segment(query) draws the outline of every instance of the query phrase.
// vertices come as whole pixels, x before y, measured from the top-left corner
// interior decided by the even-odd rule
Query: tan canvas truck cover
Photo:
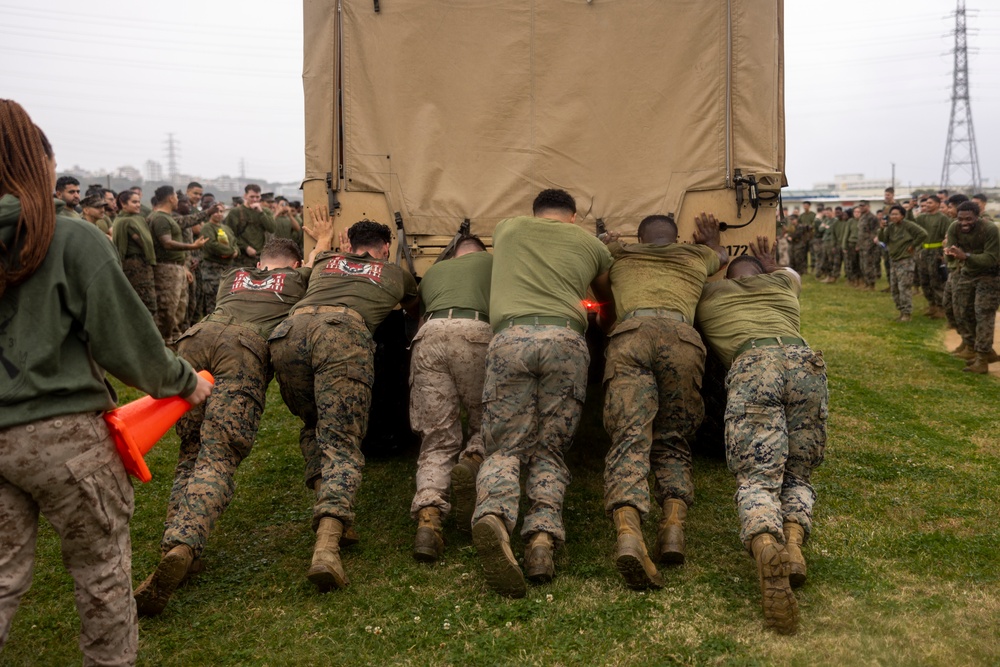
[[[738,218],[733,175],[755,175],[769,192],[751,226],[724,232],[723,244],[745,245],[758,233],[773,237],[777,190],[784,181],[783,0],[305,0],[306,200],[330,186],[345,205],[354,192],[367,204],[382,197],[390,212],[400,212],[408,237],[419,246],[428,237],[450,238],[464,219],[470,219],[472,232],[488,237],[499,220],[529,212],[532,199],[542,188],[561,187],[576,196],[579,224],[592,231],[598,218],[611,229],[632,235],[642,217],[654,213],[676,213],[683,239],[690,239],[694,213],[709,209],[733,225],[747,223],[755,212],[745,197]]]

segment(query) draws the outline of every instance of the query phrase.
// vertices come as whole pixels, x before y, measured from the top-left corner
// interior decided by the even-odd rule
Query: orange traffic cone
[[[178,396],[156,399],[150,396],[146,396],[106,413],[104,417],[127,472],[145,483],[151,481],[151,473],[146,465],[143,457],[192,406],[189,402]],[[214,378],[206,369],[197,374],[214,385]]]

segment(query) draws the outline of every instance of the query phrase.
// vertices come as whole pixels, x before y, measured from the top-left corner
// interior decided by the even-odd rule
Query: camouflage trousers
[[[811,240],[809,249],[810,255],[810,265],[815,275],[818,277],[822,276],[825,264],[825,257],[826,245],[822,239],[815,238]]]
[[[912,285],[913,281],[915,260],[910,257],[903,259],[893,260],[890,266],[890,291],[897,310],[904,315],[910,315],[912,311]]]
[[[838,246],[832,243],[824,243],[823,267],[822,272],[824,276],[839,278],[844,260],[843,255],[843,250]]]
[[[996,312],[1000,303],[1000,276],[990,276],[968,277],[961,270],[954,273],[952,305],[958,331],[967,347],[973,347],[977,353],[986,354],[993,351]]]
[[[190,266],[189,269],[193,277],[193,281],[186,283],[187,295],[187,306],[184,320],[183,329],[185,330],[200,320],[205,314],[202,310],[200,296],[200,260]]]
[[[792,269],[801,274],[807,273],[808,268],[808,252],[809,246],[807,241],[795,241],[790,244],[790,258]]]
[[[858,252],[860,277],[867,286],[874,286],[879,273],[879,263],[881,259],[881,248],[870,240],[863,240],[859,242],[860,249]]]
[[[218,290],[223,276],[233,268],[234,264],[224,264],[203,259],[199,265],[198,297],[201,305],[201,317],[211,314],[215,309]]]
[[[725,416],[726,462],[739,483],[735,498],[741,523],[740,538],[748,550],[755,535],[767,532],[783,543],[782,522],[800,523],[808,539],[812,526],[812,510],[816,496],[810,481],[812,470],[822,462],[824,455],[828,406],[826,368],[822,353],[813,351],[806,346],[752,348],[737,357],[727,376],[727,406]]]
[[[153,266],[147,263],[143,257],[125,257],[122,263],[123,272],[144,305],[155,318],[157,310],[157,301]]]
[[[942,307],[945,313],[949,327],[958,330],[958,326],[955,315],[953,299],[954,291],[954,280],[958,271],[951,271],[945,281],[942,291]]]
[[[859,253],[855,246],[849,246],[843,250],[845,278],[850,281],[861,280],[861,274]]]
[[[421,437],[421,448],[417,463],[416,490],[411,506],[411,516],[415,518],[421,507],[438,507],[445,517],[451,509],[448,497],[451,470],[458,461],[460,454],[486,456],[481,430],[483,406],[482,401],[487,349],[493,335],[489,322],[469,319],[434,319],[426,322],[413,340],[411,362],[409,411],[411,426]],[[469,438],[463,451],[462,408],[467,411]]]
[[[289,409],[305,423],[300,431],[300,446],[305,462],[305,482],[311,490],[317,480],[322,481],[314,509],[313,528],[323,516],[337,518],[348,527],[354,523],[354,500],[360,484],[365,460],[360,447],[367,430],[374,370],[374,341],[362,320],[344,312],[326,312],[313,314],[294,314],[277,327],[270,340],[272,360],[283,398]]]
[[[918,251],[916,258],[916,269],[918,282],[929,305],[943,306],[944,300],[944,281],[942,277],[940,267],[943,260],[943,251],[940,247],[932,249],[922,249]]]
[[[634,317],[621,322],[612,333],[608,347],[605,376],[606,395],[604,409],[604,425],[613,443],[605,459],[605,509],[610,518],[617,507],[634,506],[645,520],[650,508],[647,478],[652,468],[657,503],[660,507],[667,498],[678,498],[690,506],[694,501],[690,440],[704,418],[704,404],[700,391],[707,353],[700,336],[691,325],[661,317]]]
[[[209,399],[185,414],[176,425],[180,446],[161,547],[162,554],[182,543],[190,546],[197,557],[202,553],[209,534],[231,500],[235,489],[234,475],[238,466],[249,454],[254,443],[265,401],[266,388],[270,379],[268,346],[258,333],[239,324],[206,321],[193,326],[178,340],[178,354],[191,363],[195,370],[209,370],[215,378],[215,385]]]
[[[81,624],[79,643],[85,665],[134,665],[137,651],[138,624],[131,582],[131,549],[129,523],[133,510],[133,489],[100,413],[64,415],[0,430],[0,651],[5,644],[19,601],[31,585],[39,512],[48,520],[59,537],[63,562],[73,578],[76,606]]]
[[[156,324],[164,340],[168,342],[173,341],[183,333],[181,325],[186,316],[187,308],[187,287],[186,270],[184,265],[160,262],[153,268],[156,292],[157,306],[155,318]]]
[[[586,395],[589,354],[585,338],[570,329],[556,326],[516,326],[505,329],[496,335],[489,346],[483,396],[484,405],[483,432],[487,456],[480,469],[477,481],[477,504],[473,522],[489,514],[501,517],[509,533],[513,531],[518,517],[520,468],[526,468],[525,492],[530,504],[524,518],[521,535],[526,539],[536,532],[549,532],[558,546],[566,540],[562,513],[563,499],[571,476],[562,456],[570,445],[579,423]]]

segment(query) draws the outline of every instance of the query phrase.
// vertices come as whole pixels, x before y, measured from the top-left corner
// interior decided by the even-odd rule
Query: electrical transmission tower
[[[969,96],[968,55],[965,0],[957,0],[954,35],[955,40],[952,99],[952,103],[948,134],[941,179],[941,188],[971,189],[974,193],[980,189],[981,179]]]
[[[177,181],[179,174],[178,166],[179,150],[179,142],[174,137],[174,133],[168,133],[166,142],[165,142],[167,154],[168,176],[169,180],[173,183]]]

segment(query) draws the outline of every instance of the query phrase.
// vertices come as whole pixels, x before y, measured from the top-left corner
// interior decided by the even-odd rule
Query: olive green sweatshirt
[[[889,223],[878,231],[878,239],[887,245],[889,256],[892,261],[899,261],[913,257],[916,251],[921,249],[927,238],[927,233],[924,228],[917,223],[904,218],[899,224]]]
[[[24,283],[7,289],[0,299],[0,429],[60,415],[113,409],[117,398],[105,379],[105,370],[125,383],[158,397],[191,394],[198,380],[189,364],[166,349],[149,313],[124,276],[114,247],[98,229],[57,213],[54,236],[43,263]],[[7,194],[0,199],[0,242],[12,249],[21,208],[18,198]]]
[[[985,275],[998,275],[1000,271],[1000,233],[995,225],[984,222],[979,218],[968,233],[962,232],[958,221],[952,223],[947,232],[946,246],[957,246],[967,253],[966,259],[958,262],[961,267],[962,274],[969,277],[975,277]]]

